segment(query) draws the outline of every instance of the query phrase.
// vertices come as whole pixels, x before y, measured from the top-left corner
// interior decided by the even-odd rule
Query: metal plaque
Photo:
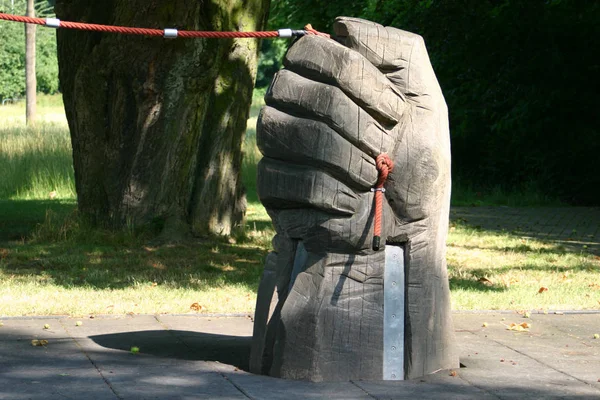
[[[405,299],[404,266],[404,251],[403,247],[392,245],[386,245],[385,252],[384,296],[383,367],[383,380],[404,380],[404,321]]]

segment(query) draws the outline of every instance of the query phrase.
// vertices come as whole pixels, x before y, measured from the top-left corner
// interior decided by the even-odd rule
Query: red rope
[[[0,19],[17,22],[36,24],[41,25],[45,25],[45,19],[41,18],[36,18],[23,16],[15,15],[0,13]]]
[[[372,190],[375,190],[375,206],[374,227],[373,250],[377,251],[380,247],[381,235],[381,224],[383,204],[383,192],[385,191],[384,186],[389,174],[393,170],[394,164],[388,155],[383,153],[376,157],[376,167],[379,173],[378,179],[375,186]]]
[[[157,29],[115,26],[64,21],[60,21],[60,28],[74,29],[99,32],[108,32],[124,34],[152,36],[164,36],[166,32],[162,29]],[[274,38],[279,37],[279,31],[264,31],[246,32],[230,31],[226,32],[208,31],[177,31],[177,37],[190,38]],[[0,20],[5,20],[9,21],[42,25],[46,25],[46,19],[42,18],[37,18],[8,14],[0,13]],[[329,35],[314,30],[309,24],[304,31],[294,31],[298,32],[328,37]]]

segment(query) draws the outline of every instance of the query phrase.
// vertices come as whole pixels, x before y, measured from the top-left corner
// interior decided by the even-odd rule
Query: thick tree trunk
[[[180,233],[191,226],[194,233],[228,234],[233,226],[241,220],[245,207],[244,189],[240,180],[241,148],[255,78],[258,43],[251,39],[163,39],[107,33],[92,33],[67,30],[58,30],[59,75],[72,139],[77,193],[80,212],[96,223],[117,227],[125,224],[164,223],[165,232]],[[56,13],[60,19],[115,25],[192,30],[259,30],[264,26],[269,0],[214,0],[210,1],[110,0],[100,2],[81,0],[57,0]]]
[[[36,73],[36,25],[32,24],[25,24],[26,51],[25,52],[26,94],[26,123],[29,127],[35,125],[36,113],[36,90],[37,86]],[[26,15],[30,17],[35,17],[34,0],[27,0],[27,4]]]

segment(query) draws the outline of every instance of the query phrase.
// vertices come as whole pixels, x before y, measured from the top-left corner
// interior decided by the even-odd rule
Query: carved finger
[[[257,126],[257,144],[263,155],[270,158],[298,164],[307,165],[322,169],[345,183],[363,191],[367,190],[375,185],[378,175],[373,158],[353,145],[324,123],[314,120],[295,117],[268,106],[261,111]]]
[[[435,107],[436,99],[441,96],[441,91],[430,62],[423,38],[413,33],[356,18],[340,17],[334,22],[334,29],[337,39],[342,43],[360,54],[377,68],[404,93],[409,101],[423,105],[428,108]]]
[[[405,107],[404,94],[393,84],[371,63],[357,52],[329,39],[313,35],[309,35],[298,40],[288,51],[284,60],[285,67],[299,74],[317,81],[337,86],[381,123],[394,125],[399,121]]]
[[[268,105],[299,117],[318,120],[326,124],[360,149],[373,157],[392,150],[397,139],[395,135],[400,129],[387,130],[370,115],[349,98],[337,87],[308,79],[288,70],[281,70],[276,76],[265,98]]]
[[[327,173],[308,167],[284,163],[264,157],[258,165],[258,172],[257,189],[260,200],[266,208],[279,209],[304,208],[313,208],[340,215],[353,215],[358,210],[360,201],[359,196],[350,188]]]

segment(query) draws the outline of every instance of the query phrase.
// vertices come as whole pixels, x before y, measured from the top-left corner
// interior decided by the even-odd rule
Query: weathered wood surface
[[[447,109],[421,36],[358,19],[340,18],[335,23],[336,41],[316,36],[301,37],[289,50],[284,61],[285,68],[276,76],[266,97],[267,105],[260,115],[257,132],[258,145],[265,157],[259,165],[258,188],[260,198],[273,220],[277,233],[259,292],[251,365],[253,371],[288,378],[314,380],[381,379],[383,354],[383,298],[384,252],[371,250],[373,231],[373,195],[370,190],[377,177],[374,159],[379,153],[388,152],[396,165],[385,186],[382,238],[405,247],[406,312],[405,323],[405,373],[407,378],[418,377],[441,369],[457,367],[458,360],[453,347],[453,334],[445,256],[450,194],[450,148]],[[266,327],[266,315],[275,285],[278,292],[278,304]],[[297,255],[301,245],[307,255],[299,263]]]

